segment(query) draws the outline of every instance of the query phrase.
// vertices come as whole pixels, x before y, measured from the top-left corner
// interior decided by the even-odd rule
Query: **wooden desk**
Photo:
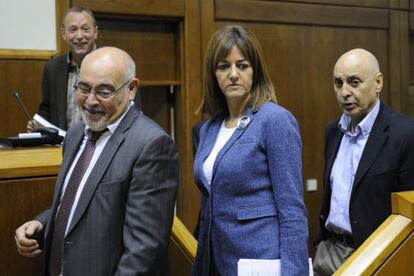
[[[62,152],[61,147],[54,146],[52,147],[22,148],[10,149],[0,149],[0,242],[2,250],[0,261],[0,275],[39,275],[43,261],[42,258],[26,258],[19,255],[15,244],[14,235],[16,228],[25,222],[32,219],[39,213],[47,208],[51,204],[56,178],[62,158]]]
[[[27,177],[46,176],[52,175],[56,176],[62,160],[62,151],[60,146],[51,146],[49,147],[26,148],[6,149],[0,149],[0,179],[17,178]]]

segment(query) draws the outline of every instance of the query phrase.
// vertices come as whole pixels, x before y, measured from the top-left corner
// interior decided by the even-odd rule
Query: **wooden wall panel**
[[[389,8],[404,9],[408,9],[410,1],[411,2],[414,0],[374,0],[376,1],[370,0],[346,0],[348,1],[340,0],[282,0],[280,1],[289,2],[303,3],[318,4],[332,5],[343,6],[368,7],[375,8]],[[263,0],[266,1],[273,1],[271,0]]]
[[[190,276],[191,274],[192,262],[186,258],[179,245],[172,239],[170,239],[169,251],[170,275],[173,276]]]
[[[138,0],[140,1],[132,0],[72,0],[72,6],[85,6],[89,8],[94,11],[101,12],[108,12],[120,14],[131,14],[151,16],[183,17],[185,12],[185,0]]]
[[[391,94],[390,105],[397,110],[408,114],[410,113],[409,99],[409,62],[402,62],[405,58],[408,61],[409,53],[409,29],[408,24],[409,20],[407,11],[402,11],[392,10],[390,13],[390,25],[388,45],[389,49],[390,73],[388,76],[384,76],[388,79],[392,93]]]
[[[169,87],[167,86],[149,86],[139,88],[139,91],[141,99],[141,108],[144,113],[149,117],[158,123],[167,133],[171,134],[171,119],[170,108],[174,103],[170,100]]]
[[[27,258],[19,255],[17,249],[14,238],[15,229],[27,221],[32,219],[41,212],[50,206],[53,194],[56,177],[47,177],[43,178],[36,178],[16,180],[4,180],[0,181],[0,230],[2,234],[0,236],[0,243],[2,246],[2,256],[0,260],[1,275],[39,275],[43,265],[43,256],[39,258]]]
[[[180,47],[181,49],[180,60],[182,76],[182,85],[176,93],[176,124],[177,128],[176,139],[180,154],[181,181],[177,201],[177,215],[192,233],[194,229],[198,218],[200,199],[198,189],[194,184],[193,169],[193,154],[191,136],[191,127],[201,120],[201,115],[194,114],[201,100],[201,82],[202,78],[201,69],[201,24],[200,26],[201,6],[200,1],[186,0],[186,10],[185,19],[180,26]]]
[[[410,38],[409,47],[409,68],[410,66],[409,73],[410,74],[409,81],[409,86],[410,84],[409,93],[409,101],[408,99],[409,107],[409,111],[408,115],[414,118],[414,31],[410,26],[410,35],[409,40]],[[412,15],[414,13],[410,13],[410,18],[414,18]]]
[[[122,49],[129,53],[136,63],[138,78],[143,82],[158,83],[176,83],[179,79],[180,73],[176,71],[176,65],[178,61],[176,56],[175,33],[179,23],[172,21],[165,22],[155,21],[148,21],[137,18],[123,17],[117,17],[113,18],[98,14],[97,17],[97,23],[99,27],[99,37],[97,42],[99,46],[114,46]]]
[[[221,0],[215,2],[215,12],[216,20],[249,21],[260,22],[299,23],[306,24],[319,25],[382,28],[388,27],[388,10],[370,8],[348,7],[324,5],[293,3],[289,3],[277,1],[266,1],[246,0],[242,1],[238,0]]]
[[[0,136],[12,136],[16,135],[20,132],[26,132],[26,126],[28,120],[13,94],[11,93],[14,91],[19,91],[20,95],[28,110],[32,115],[38,111],[38,105],[40,101],[41,93],[41,80],[45,61],[39,60],[25,60],[19,59],[1,60],[0,58],[0,74],[1,78],[0,85],[0,110],[1,114],[0,127]]]
[[[374,276],[385,276],[392,275],[407,276],[413,274],[413,257],[412,253],[414,250],[414,233],[411,233],[406,239],[398,248],[383,264],[377,271],[376,270]]]
[[[336,5],[341,6],[350,6],[369,7],[388,8],[389,6],[389,0],[374,0],[376,1],[368,0],[346,0],[348,1],[340,0],[283,0],[281,1],[290,2],[302,3],[317,4]],[[263,0],[266,1],[274,1],[272,0]]]

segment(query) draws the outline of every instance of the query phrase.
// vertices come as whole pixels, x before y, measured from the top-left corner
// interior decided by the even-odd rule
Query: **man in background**
[[[76,106],[76,98],[74,86],[79,77],[79,69],[83,59],[89,53],[96,48],[95,41],[98,36],[98,28],[93,13],[89,9],[82,7],[73,7],[65,11],[62,22],[61,33],[63,40],[67,43],[69,50],[67,54],[58,56],[49,61],[45,66],[43,74],[42,87],[42,96],[38,114],[53,124],[64,130],[75,124],[81,120],[81,116]],[[27,124],[27,129],[30,130],[41,126],[31,120]]]
[[[52,206],[34,219],[25,223],[16,230],[15,237],[19,254],[29,257],[34,257],[45,251],[45,275],[103,275],[166,275],[168,271],[168,245],[173,219],[179,172],[178,157],[174,141],[154,122],[143,114],[138,108],[134,108],[134,100],[139,81],[135,76],[135,63],[127,53],[117,48],[103,46],[86,56],[82,64],[76,91],[78,107],[82,115],[83,122],[78,123],[70,128],[65,138],[63,160],[57,180]]]
[[[324,181],[324,194],[320,216],[320,226],[321,230],[317,243],[317,248],[314,260],[314,275],[332,275],[342,264],[380,225],[391,213],[391,193],[414,189],[414,121],[407,117],[391,109],[378,99],[383,86],[383,76],[380,71],[378,62],[374,55],[363,49],[354,49],[342,55],[337,62],[333,71],[333,84],[336,97],[343,114],[340,119],[328,125],[325,131],[325,156]]]

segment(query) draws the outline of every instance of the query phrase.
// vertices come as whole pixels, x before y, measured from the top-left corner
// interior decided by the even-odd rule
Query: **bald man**
[[[35,219],[24,224],[16,230],[15,237],[19,253],[28,257],[34,257],[44,251],[46,263],[44,275],[63,275],[67,276],[90,275],[166,275],[168,271],[168,244],[173,218],[174,206],[178,183],[178,156],[174,142],[158,125],[132,105],[139,82],[135,75],[135,63],[127,53],[117,48],[104,47],[90,53],[83,60],[76,89],[77,104],[82,116],[83,121],[70,128],[65,139],[63,160],[57,181],[51,208],[42,213]]]
[[[316,243],[317,247],[314,263],[314,275],[332,275],[341,265],[376,229],[391,213],[391,193],[401,191],[414,189],[414,120],[392,110],[379,100],[380,93],[383,87],[383,76],[380,71],[378,62],[374,55],[363,49],[354,49],[342,55],[335,65],[333,72],[333,84],[335,95],[343,114],[340,119],[328,125],[325,131],[325,147],[324,194],[320,216],[320,234]]]

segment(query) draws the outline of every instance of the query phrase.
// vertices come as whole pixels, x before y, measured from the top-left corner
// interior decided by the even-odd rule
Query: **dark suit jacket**
[[[166,275],[168,267],[168,244],[171,228],[179,173],[178,156],[174,142],[160,127],[136,108],[131,108],[108,141],[85,185],[67,234],[65,240],[63,263],[63,275],[73,276],[82,275]],[[57,180],[52,207],[37,217],[45,226],[44,231],[45,259],[48,260],[51,235],[63,183],[84,136],[84,124],[79,124],[68,130],[65,140],[63,160]]]
[[[351,193],[349,215],[355,247],[359,247],[391,213],[391,193],[401,191],[414,189],[414,120],[394,111],[381,103],[379,112],[361,157],[357,170]],[[343,134],[338,127],[338,120],[326,127],[325,136],[324,194],[320,218],[321,233],[317,242],[328,237],[328,233],[325,227],[326,220],[329,214],[331,194],[330,174]]]
[[[206,121],[207,120],[203,120],[192,127],[192,138],[193,154],[194,158],[198,147],[198,146],[200,138],[200,130],[202,126]]]
[[[67,53],[56,57],[49,61],[44,67],[42,83],[42,97],[38,113],[52,123],[65,130],[68,128],[66,116],[67,104],[67,86],[69,66],[67,62]]]

